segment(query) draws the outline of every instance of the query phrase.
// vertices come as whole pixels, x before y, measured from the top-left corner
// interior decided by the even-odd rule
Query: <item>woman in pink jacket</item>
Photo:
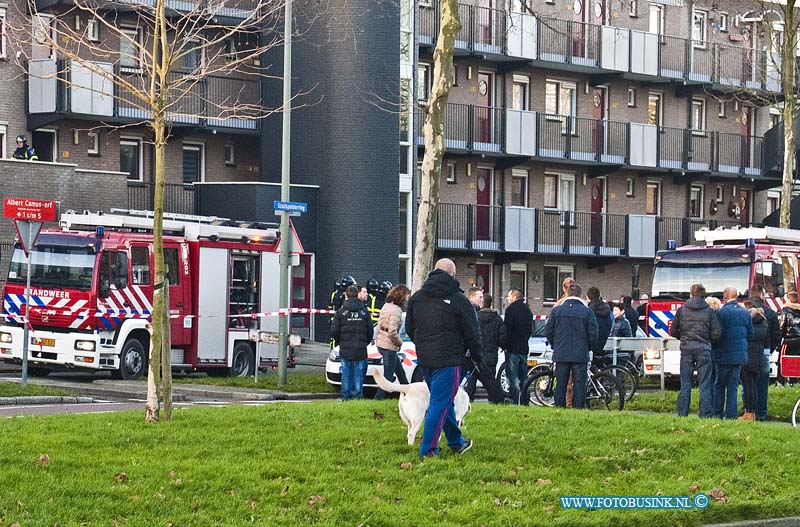
[[[395,375],[401,384],[408,384],[404,369],[398,355],[403,341],[399,335],[402,322],[403,307],[410,296],[410,289],[403,284],[398,284],[390,289],[387,294],[385,303],[382,307],[376,328],[376,343],[383,360],[384,377],[391,382],[394,381]],[[375,398],[382,399],[386,396],[383,390],[378,389]]]

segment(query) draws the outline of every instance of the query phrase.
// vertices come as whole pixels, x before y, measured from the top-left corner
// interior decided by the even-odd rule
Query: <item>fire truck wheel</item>
[[[255,363],[253,351],[249,343],[241,342],[234,347],[233,354],[232,366],[230,369],[230,377],[244,377],[254,375],[254,367]]]
[[[147,358],[144,347],[140,341],[135,338],[130,338],[125,344],[120,355],[120,369],[112,372],[115,378],[126,380],[134,380],[143,376],[146,371]]]

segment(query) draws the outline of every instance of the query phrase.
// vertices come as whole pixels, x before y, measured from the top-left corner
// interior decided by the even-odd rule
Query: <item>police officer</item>
[[[380,307],[376,307],[377,295],[379,291],[379,283],[374,279],[369,279],[366,284],[368,296],[366,303],[366,307],[367,307],[373,324],[377,323],[380,315]]]
[[[349,275],[343,275],[340,280],[334,282],[334,289],[331,294],[328,309],[330,310],[337,311],[342,308],[345,300],[345,291],[348,286],[355,285],[356,282],[353,276]],[[331,350],[336,346],[332,337],[330,341]],[[333,315],[331,315],[328,323],[332,323],[333,319]]]
[[[386,297],[389,291],[394,285],[389,281],[382,281],[379,286],[377,292],[375,296],[375,306],[378,311],[380,311],[385,303]]]
[[[16,143],[17,147],[14,152],[12,156],[14,159],[23,160],[38,160],[38,157],[33,147],[27,144],[27,139],[25,135],[18,135],[16,139]]]

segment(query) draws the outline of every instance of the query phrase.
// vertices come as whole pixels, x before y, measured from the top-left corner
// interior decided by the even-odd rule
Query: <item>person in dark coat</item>
[[[339,353],[341,361],[341,391],[343,400],[358,399],[363,398],[363,383],[367,367],[367,347],[373,339],[373,327],[368,310],[358,298],[359,289],[352,285],[347,287],[345,293],[346,299],[342,307],[335,313],[331,326],[331,336],[339,347]]]
[[[636,309],[638,317],[638,324],[641,329],[646,332],[647,328],[647,307],[649,300],[649,296],[645,293],[641,293],[639,300],[639,304]]]
[[[590,287],[587,291],[587,297],[589,301],[588,306],[592,311],[596,317],[598,326],[598,336],[591,350],[595,356],[601,356],[611,332],[612,324],[611,306],[602,299],[599,289],[596,287]]]
[[[557,307],[553,309],[545,326],[545,334],[553,349],[553,360],[556,364],[556,377],[555,406],[566,407],[567,399],[568,380],[571,372],[573,378],[572,395],[572,408],[584,408],[586,401],[587,375],[590,350],[598,338],[598,329],[597,318],[580,297],[582,293],[580,285],[574,284],[569,287],[569,296]]]
[[[757,392],[756,401],[756,419],[760,421],[765,421],[767,416],[768,396],[768,390],[770,378],[770,358],[772,353],[779,348],[781,341],[781,333],[779,315],[764,302],[766,295],[763,285],[757,284],[750,288],[750,299],[753,303],[754,307],[762,310],[768,326],[767,330],[769,338],[769,346],[764,349],[762,362],[760,372],[756,382],[756,388]],[[745,389],[743,386],[743,398],[745,395]]]
[[[681,357],[680,362],[680,390],[677,400],[677,415],[687,416],[690,408],[693,371],[697,371],[699,384],[699,414],[701,418],[713,417],[712,393],[713,387],[711,351],[713,343],[720,339],[720,322],[715,314],[704,300],[706,289],[700,284],[692,284],[689,300],[678,309],[670,327],[670,335],[680,340]]]
[[[769,348],[770,343],[769,324],[762,309],[756,307],[752,301],[748,300],[744,304],[750,315],[753,327],[753,334],[748,338],[747,353],[747,361],[741,369],[740,377],[743,388],[743,399],[744,413],[738,420],[755,421],[758,396],[756,385],[759,376],[761,372],[764,355],[764,350]]]
[[[632,296],[623,296],[622,301],[625,317],[628,321],[634,335],[639,322],[639,316],[637,310],[632,305]]]
[[[782,309],[780,317],[781,321],[781,328],[783,340],[782,345],[782,354],[794,356],[800,355],[800,295],[796,292],[788,292],[785,296],[785,303]]]
[[[477,382],[479,379],[487,392],[487,397],[490,403],[504,403],[505,395],[496,375],[499,349],[505,349],[507,345],[506,331],[504,322],[496,310],[492,309],[493,296],[485,293],[482,297],[482,305],[477,314],[480,330],[482,344],[481,359],[475,372],[467,381],[465,389],[471,400],[473,400]]]
[[[472,447],[472,441],[463,437],[455,417],[454,400],[459,388],[461,364],[468,350],[474,362],[481,359],[481,340],[476,312],[462,292],[456,279],[456,267],[453,261],[445,258],[439,260],[421,288],[412,295],[407,308],[405,329],[409,337],[415,342],[418,362],[430,392],[430,401],[425,420],[422,440],[420,446],[420,457],[435,456],[439,454],[439,437],[444,430],[448,445],[455,453],[464,453]]]
[[[611,330],[610,337],[631,337],[633,336],[630,322],[626,316],[624,306],[617,303],[612,306],[613,321]]]
[[[720,356],[714,394],[714,417],[729,419],[736,419],[738,415],[738,390],[741,368],[747,361],[748,340],[753,336],[753,325],[749,312],[739,305],[737,300],[738,292],[735,287],[727,287],[722,294],[724,303],[717,316],[721,330],[719,346]]]
[[[719,346],[719,339],[715,342],[712,342],[711,351],[712,371],[711,375],[712,385],[716,383],[717,373],[718,373],[720,356],[721,354]],[[704,299],[716,316],[721,308],[722,306],[721,300],[713,296],[709,296]],[[714,391],[712,387],[712,395],[711,404],[713,410],[714,404]]]
[[[520,404],[520,387],[527,376],[527,357],[529,350],[529,339],[532,333],[533,315],[529,307],[525,302],[521,291],[516,289],[510,289],[507,294],[506,299],[507,305],[504,319],[507,336],[507,345],[505,361],[507,378],[509,383],[509,395],[515,404]]]

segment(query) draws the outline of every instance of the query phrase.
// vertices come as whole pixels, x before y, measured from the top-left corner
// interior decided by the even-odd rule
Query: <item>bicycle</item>
[[[795,404],[792,413],[792,426],[796,428],[798,425],[798,412],[800,412],[800,399],[799,397]]]
[[[613,356],[610,354],[600,356],[594,359],[594,363],[599,371],[609,373],[618,379],[624,387],[627,401],[631,401],[639,386],[639,370],[636,365],[630,358],[630,354],[626,353],[620,353],[617,357],[617,364],[613,365]]]
[[[588,368],[588,374],[586,404],[588,409],[623,410],[626,398],[625,390],[621,382],[613,374],[598,370],[590,364]],[[552,367],[547,371],[540,371],[528,377],[523,384],[520,390],[520,401],[522,405],[555,406],[554,398],[557,382],[554,369]]]

